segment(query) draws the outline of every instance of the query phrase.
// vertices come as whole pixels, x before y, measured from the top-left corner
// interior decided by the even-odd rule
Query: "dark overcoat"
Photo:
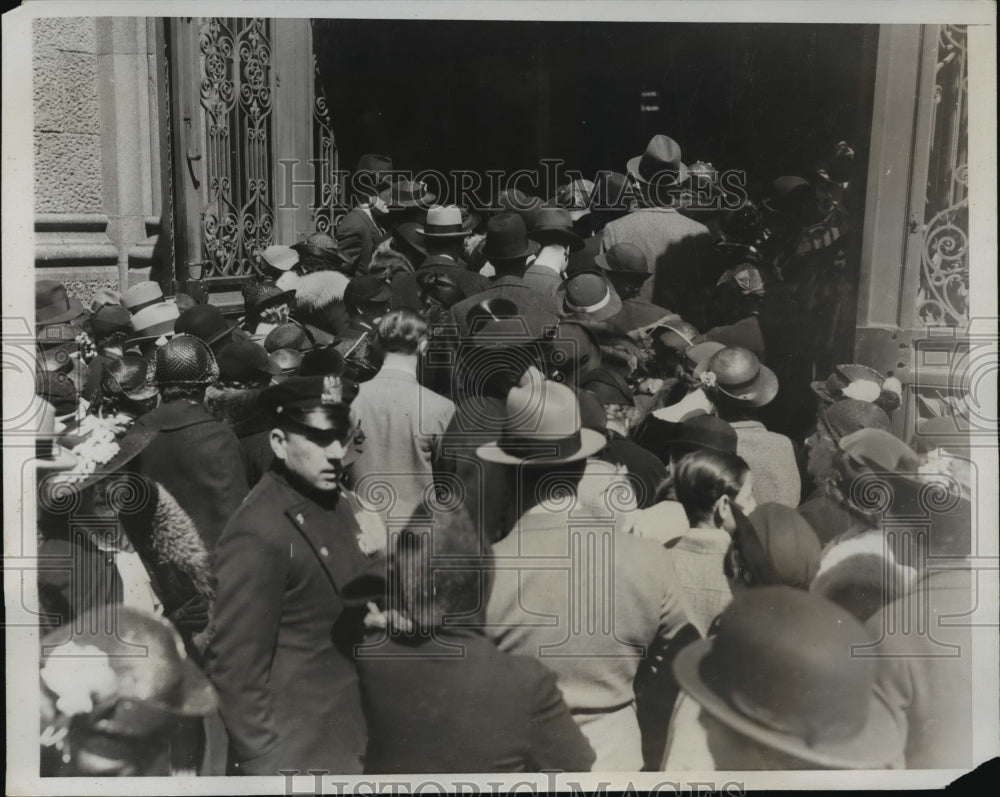
[[[213,550],[224,526],[249,492],[240,444],[232,428],[215,419],[198,401],[179,399],[162,404],[136,421],[136,425],[147,425],[156,430],[157,434],[137,458],[138,472],[163,485],[194,522],[208,550]]]
[[[372,219],[368,214],[359,209],[353,209],[343,217],[336,228],[335,237],[341,254],[348,258],[359,273],[368,273],[375,247],[388,236]]]
[[[383,556],[366,557],[357,544],[359,527],[345,499],[324,507],[292,486],[279,467],[268,470],[226,527],[219,542],[216,561],[217,591],[215,631],[208,653],[208,673],[217,689],[230,740],[230,771],[235,774],[276,775],[280,769],[321,769],[333,774],[361,773],[366,734],[352,644],[360,640],[361,608],[350,607],[342,594],[345,585],[369,571],[384,574]]]
[[[480,633],[471,629],[439,629],[417,646],[391,640],[359,651],[358,661],[370,731],[366,771],[377,774],[538,771],[546,769],[588,772],[596,756],[574,721],[558,689],[554,674],[536,659],[502,653]]]

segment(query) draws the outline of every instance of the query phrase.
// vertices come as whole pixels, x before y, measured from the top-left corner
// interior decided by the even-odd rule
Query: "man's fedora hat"
[[[128,289],[121,295],[121,304],[133,315],[146,308],[166,301],[160,285],[152,281],[142,281]]]
[[[178,307],[174,302],[161,302],[145,307],[132,316],[131,323],[134,334],[125,345],[131,346],[144,341],[153,340],[174,334],[176,322],[180,315]]]
[[[91,303],[91,312],[96,313],[103,307],[110,305],[116,307],[121,306],[121,293],[108,287],[100,287],[95,293]]]
[[[599,253],[594,260],[595,264],[610,275],[637,281],[645,281],[652,275],[648,268],[647,259],[641,249],[630,243],[623,242],[614,245],[606,252]]]
[[[148,361],[143,357],[132,354],[126,354],[119,358],[111,359],[103,365],[100,383],[101,396],[125,398],[134,401],[145,401],[157,395],[157,388]]]
[[[210,346],[215,343],[234,330],[238,324],[234,322],[227,322],[218,307],[210,304],[201,304],[181,312],[175,323],[174,330],[176,334],[189,334],[200,339]]]
[[[409,208],[427,208],[437,199],[436,195],[428,190],[426,184],[421,181],[415,181],[399,180],[379,194],[390,210]]]
[[[225,381],[235,381],[240,382],[263,379],[274,375],[277,371],[270,361],[267,350],[259,344],[251,340],[239,339],[224,346],[217,356],[217,362],[221,379]]]
[[[881,769],[899,757],[905,740],[889,708],[875,689],[876,659],[851,655],[854,647],[873,641],[864,627],[847,611],[820,596],[788,586],[764,586],[740,592],[722,614],[716,638],[696,641],[679,652],[672,668],[679,684],[708,714],[743,736],[769,747],[821,767],[841,769]]]
[[[591,321],[604,321],[616,315],[622,308],[621,299],[606,278],[599,274],[590,272],[583,272],[575,275],[558,286],[555,293],[558,307],[567,315],[577,318],[584,318]]]
[[[219,369],[214,355],[206,343],[190,334],[177,335],[155,351],[155,378],[159,386],[189,386],[207,385],[216,381],[219,376]]]
[[[488,221],[486,237],[483,249],[483,254],[490,262],[514,260],[527,257],[538,252],[539,246],[536,242],[529,240],[525,223],[521,216],[513,212],[502,212]]]
[[[556,207],[542,207],[537,210],[532,218],[532,226],[527,236],[543,246],[552,243],[565,245],[572,251],[578,251],[584,247],[584,242],[573,228],[573,221],[569,211],[565,209]]]
[[[476,455],[484,461],[505,464],[555,465],[581,460],[601,450],[606,445],[606,438],[594,430],[582,428],[579,404],[575,393],[568,387],[545,379],[534,367],[526,371],[519,384],[509,391],[506,402],[506,416],[500,440],[476,448]]]
[[[370,174],[375,177],[372,187],[378,192],[391,186],[390,175],[393,169],[393,162],[390,156],[371,153],[366,153],[360,157],[355,170],[355,175]]]
[[[712,356],[699,376],[721,393],[732,399],[754,407],[764,406],[772,401],[777,394],[779,387],[778,379],[773,371],[762,365],[756,355],[747,349],[739,347],[725,347]]]
[[[688,179],[688,167],[681,161],[681,148],[673,139],[665,135],[656,135],[650,141],[644,153],[628,160],[627,169],[630,175],[641,184],[649,185],[664,181],[671,185],[680,185]]]
[[[299,242],[289,248],[300,256],[307,256],[323,260],[335,265],[349,262],[348,258],[340,252],[336,239],[325,233],[317,232],[308,236],[305,241]]]
[[[81,300],[68,294],[64,284],[54,280],[38,280],[35,285],[35,320],[36,326],[65,322],[79,317],[85,313]]]
[[[85,327],[91,335],[98,339],[105,338],[117,332],[123,332],[131,330],[131,315],[121,304],[105,304],[95,311],[85,323]]]
[[[474,225],[471,217],[463,216],[461,208],[454,206],[438,206],[430,208],[427,212],[425,224],[416,227],[417,232],[427,238],[437,238],[441,239],[454,238],[464,238],[471,233]]]
[[[422,231],[423,225],[415,221],[407,221],[394,226],[392,233],[395,240],[394,248],[399,249],[404,255],[411,256],[412,252],[406,251],[409,249],[421,256],[426,257],[428,253],[425,244],[425,237]],[[462,237],[468,234],[463,232]]]

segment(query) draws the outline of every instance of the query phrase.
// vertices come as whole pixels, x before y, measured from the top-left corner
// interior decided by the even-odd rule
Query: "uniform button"
[[[304,523],[304,519],[303,515],[300,513],[296,515],[296,519],[297,523],[302,524]]]
[[[328,549],[324,546],[325,547],[321,547],[320,552],[323,557],[328,557],[329,553]]]

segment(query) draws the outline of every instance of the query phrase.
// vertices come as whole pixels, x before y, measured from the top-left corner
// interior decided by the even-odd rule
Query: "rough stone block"
[[[47,49],[37,50],[33,52],[32,77],[34,120],[34,130],[62,131],[65,120],[63,94],[64,83],[61,79],[60,65],[61,55],[58,51]]]
[[[33,48],[35,52],[43,48],[89,53],[96,53],[96,30],[94,17],[71,17],[53,18],[36,18],[32,25]]]
[[[102,208],[102,168],[100,136],[96,135],[36,132],[34,139],[34,157],[35,213],[55,212],[72,213],[100,212]]]
[[[77,133],[96,134],[100,133],[100,108],[98,96],[96,56],[85,53],[63,52],[61,60],[60,76],[64,86],[64,112],[66,119],[64,130]]]

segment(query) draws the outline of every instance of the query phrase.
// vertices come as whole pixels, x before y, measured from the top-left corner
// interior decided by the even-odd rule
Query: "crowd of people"
[[[733,210],[718,204],[719,176],[709,163],[683,164],[678,143],[660,134],[620,172],[566,183],[548,199],[506,190],[484,209],[439,204],[424,184],[391,178],[391,158],[366,154],[356,170],[373,178],[332,232],[265,248],[243,286],[240,318],[149,281],[95,295],[88,309],[59,282],[37,280],[38,513],[42,775],[105,775],[449,772],[957,768],[971,763],[972,703],[970,655],[935,656],[938,647],[969,651],[969,627],[932,621],[975,608],[971,570],[955,565],[973,551],[968,440],[929,424],[910,442],[893,435],[903,385],[864,364],[829,361],[841,344],[836,296],[849,272],[851,150],[843,142],[815,174],[781,177]],[[900,616],[930,612],[932,633],[901,633]]]

